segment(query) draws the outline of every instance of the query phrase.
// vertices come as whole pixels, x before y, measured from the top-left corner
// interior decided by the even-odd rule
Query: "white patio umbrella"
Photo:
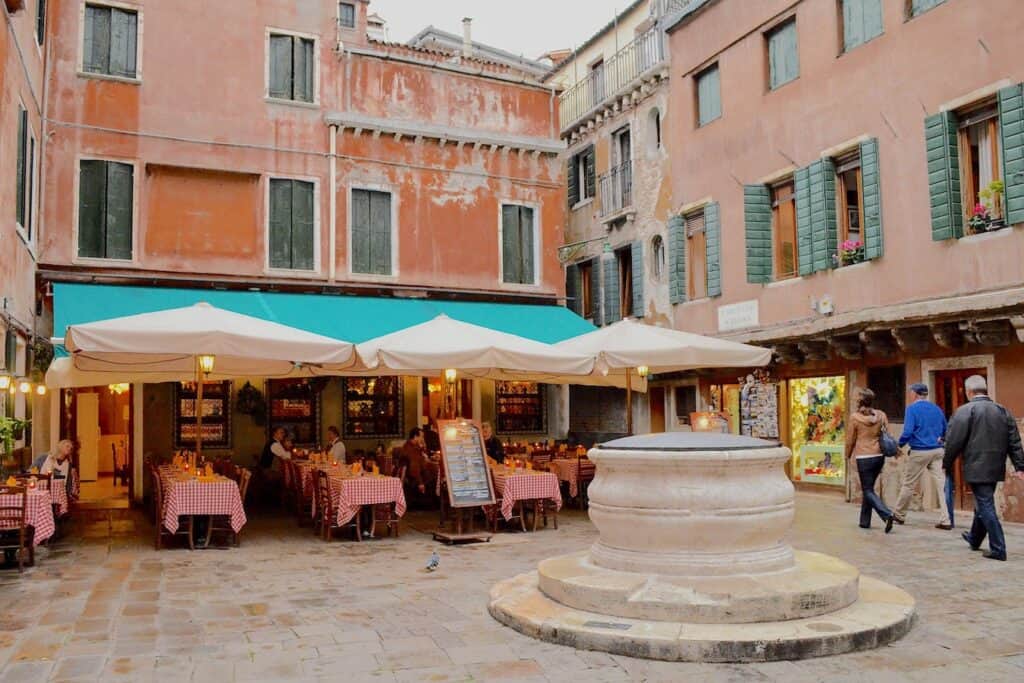
[[[450,318],[442,314],[428,321],[359,344],[356,348],[360,363],[358,371],[365,374],[400,374],[430,376],[441,375],[450,383],[454,382],[456,371],[478,378],[545,382],[567,382],[574,378],[585,379],[593,372],[594,359],[591,355],[560,349],[551,345]]]
[[[625,371],[627,395],[627,431],[632,432],[631,377],[634,372],[643,379],[650,373],[664,373],[705,368],[728,367],[755,367],[767,365],[771,359],[771,350],[759,347],[651,325],[628,319],[556,344],[556,348],[594,355],[598,367],[611,372]]]
[[[355,363],[353,344],[283,325],[217,308],[206,303],[198,303],[192,306],[69,326],[65,334],[65,347],[70,355],[73,368],[90,376],[99,373],[117,376],[194,379],[197,383],[197,452],[201,452],[202,436],[202,377],[261,376],[278,377],[309,373],[339,371]]]

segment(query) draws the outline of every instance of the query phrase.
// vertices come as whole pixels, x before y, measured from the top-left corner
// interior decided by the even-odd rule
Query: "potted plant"
[[[1004,182],[995,179],[979,192],[980,204],[986,208],[989,216],[989,222],[986,229],[997,229],[1005,226],[1000,214],[1001,198],[1005,188]]]
[[[4,416],[0,418],[0,443],[3,444],[5,456],[9,456],[14,449],[14,441],[23,437],[28,421],[15,418],[11,418]]]
[[[263,393],[247,381],[238,391],[237,398],[237,409],[239,413],[249,415],[257,426],[265,425],[267,405]]]
[[[992,220],[988,207],[979,202],[974,208],[972,213],[968,220],[968,224],[971,230],[972,234],[978,234],[987,232]]]
[[[858,240],[847,240],[842,243],[839,251],[838,258],[840,265],[844,266],[859,263],[865,261],[865,252],[863,243]]]

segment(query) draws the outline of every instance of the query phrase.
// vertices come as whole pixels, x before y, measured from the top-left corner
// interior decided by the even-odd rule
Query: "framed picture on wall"
[[[204,382],[202,407],[203,411],[202,429],[204,447],[212,449],[230,448],[232,443],[231,426],[231,381]],[[197,382],[174,383],[174,448],[195,448],[197,431]]]
[[[281,426],[287,430],[295,446],[306,447],[316,446],[320,442],[321,392],[323,384],[318,377],[311,379],[297,379],[267,380],[266,389],[268,417],[267,424],[268,435],[276,428]]]

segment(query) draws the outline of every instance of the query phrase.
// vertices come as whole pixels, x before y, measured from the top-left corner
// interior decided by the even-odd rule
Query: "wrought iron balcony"
[[[600,214],[602,218],[622,211],[632,206],[632,174],[631,161],[627,161],[603,174],[598,177],[600,191],[601,203]]]
[[[611,99],[621,94],[637,80],[666,61],[664,32],[656,25],[632,41],[590,72],[587,76],[573,85],[560,96],[560,124],[563,132]]]

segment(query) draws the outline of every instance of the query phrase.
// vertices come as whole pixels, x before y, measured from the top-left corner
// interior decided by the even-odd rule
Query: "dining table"
[[[335,468],[328,466],[324,468],[328,473],[328,482],[333,506],[336,512],[336,525],[341,526],[347,524],[359,511],[361,507],[368,505],[379,505],[394,504],[395,515],[400,518],[406,513],[407,505],[401,480],[394,477],[364,472],[356,475],[346,468]]]
[[[53,513],[53,499],[49,491],[44,488],[29,488],[26,493],[27,497],[26,508],[26,525],[34,529],[33,543],[37,546],[54,535],[56,528]],[[0,493],[0,507],[14,507],[20,505],[19,494]],[[0,528],[13,528],[9,524],[0,523]],[[6,487],[0,486],[0,492]]]
[[[548,464],[549,471],[556,475],[560,482],[567,482],[570,497],[575,498],[578,494],[578,481],[579,469],[578,458],[558,458],[551,460]]]
[[[562,499],[558,477],[554,473],[536,470],[524,469],[510,469],[500,465],[491,468],[493,480],[496,492],[501,496],[501,514],[506,521],[511,520],[515,504],[520,501],[544,499],[550,499],[555,502],[556,509],[562,509]]]
[[[237,534],[245,524],[247,520],[238,485],[233,479],[219,475],[197,477],[194,472],[186,472],[174,467],[162,467],[160,470],[161,482],[164,489],[164,526],[171,534],[178,530],[180,516],[229,516],[232,530]]]

